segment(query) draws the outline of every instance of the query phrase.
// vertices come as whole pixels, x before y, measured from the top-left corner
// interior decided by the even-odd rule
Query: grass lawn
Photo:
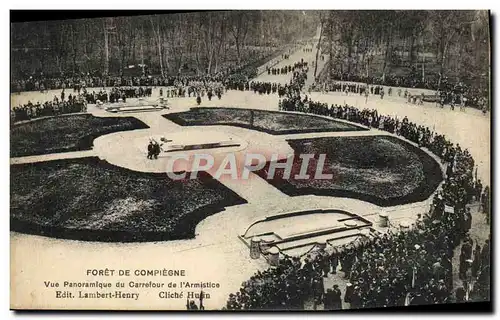
[[[49,118],[45,118],[12,126],[10,131],[11,147],[10,156],[16,157],[74,151],[89,150],[92,148],[93,140],[99,136],[116,132],[150,128],[145,124],[134,117],[108,117],[102,118],[87,114],[76,114],[78,115],[60,116]]]
[[[269,162],[265,168],[257,172],[261,177],[265,177],[267,181],[288,195],[292,196],[313,194],[314,195],[348,197],[363,200],[382,206],[391,206],[425,200],[431,195],[443,179],[442,172],[437,162],[426,153],[418,148],[395,137],[387,136],[363,136],[361,137],[333,137],[293,140],[288,140],[296,155],[291,176],[287,179],[283,179],[283,169],[277,169],[274,179],[267,180]],[[317,155],[309,162],[308,172],[311,178],[303,180],[293,179],[299,172],[302,160],[297,157],[301,153]],[[334,178],[325,180],[314,179],[318,154],[326,154],[326,158],[323,173],[331,173]]]
[[[166,118],[180,125],[187,126],[220,125],[236,126],[259,131],[274,135],[301,133],[353,131],[367,130],[365,128],[351,124],[307,114],[300,114],[281,112],[234,108],[193,108],[188,111],[163,115]]]
[[[165,174],[151,173],[141,173],[114,166],[95,157],[77,159],[59,160],[11,166],[11,231],[77,240],[120,242],[155,241],[194,238],[195,228],[200,221],[228,206],[246,203],[246,201],[207,174],[201,171],[197,180],[172,181]]]

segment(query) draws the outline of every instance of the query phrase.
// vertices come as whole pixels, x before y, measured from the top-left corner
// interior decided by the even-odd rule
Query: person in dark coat
[[[153,154],[154,146],[152,141],[150,141],[148,145],[148,153],[147,157],[148,159],[152,159]]]
[[[467,208],[466,212],[465,213],[465,231],[467,232],[471,229],[472,223],[472,217],[471,213],[470,208]]]
[[[334,310],[333,304],[334,296],[335,295],[332,289],[327,289],[327,292],[325,293],[324,300],[324,310]]]
[[[471,244],[467,241],[462,245],[461,250],[460,258],[459,271],[459,276],[461,280],[465,280],[465,278],[468,266],[466,260],[470,259],[472,254],[472,248]]]
[[[362,301],[359,289],[358,287],[355,287],[351,295],[350,302],[351,309],[359,309],[363,307],[362,305]]]
[[[349,283],[346,284],[346,289],[344,298],[344,302],[349,303],[351,303],[352,294],[354,289],[353,284]]]
[[[489,243],[490,243],[489,239],[486,240],[481,252],[481,264],[482,268],[489,265],[490,263],[490,247]]]
[[[323,277],[326,278],[328,277],[328,273],[330,272],[330,265],[328,257],[323,257],[320,262],[321,263],[321,267],[323,272]]]
[[[156,142],[154,142],[153,145],[153,153],[154,159],[158,159],[158,155],[160,154],[160,145]]]
[[[466,301],[466,291],[464,287],[461,287],[457,288],[455,293],[456,303],[462,303]]]
[[[199,96],[197,96],[196,101],[199,106],[201,103],[201,97]]]
[[[322,277],[318,277],[313,280],[312,287],[313,292],[314,296],[314,309],[316,310],[317,305],[321,304],[323,301],[324,289],[324,285]]]
[[[477,277],[478,274],[481,266],[481,248],[479,244],[476,244],[476,245],[473,256],[472,271],[471,269],[473,277]]]
[[[342,308],[342,303],[341,292],[338,286],[339,285],[334,285],[333,288],[333,297],[332,304],[333,310],[341,310]]]
[[[332,253],[334,254],[331,254],[329,260],[331,267],[331,272],[332,274],[336,274],[336,272],[338,265],[339,262],[338,257],[336,253]]]

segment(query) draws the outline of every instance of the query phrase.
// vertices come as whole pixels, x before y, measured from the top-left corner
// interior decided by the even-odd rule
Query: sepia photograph
[[[491,60],[492,18],[490,10],[329,10],[68,11],[10,11],[10,147],[9,182],[10,310],[215,311],[252,311],[439,310],[492,310],[491,229],[491,154],[492,116]]]

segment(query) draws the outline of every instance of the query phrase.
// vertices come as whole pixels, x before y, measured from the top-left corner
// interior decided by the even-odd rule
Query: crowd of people
[[[289,84],[282,84],[273,82],[257,81],[252,81],[244,83],[239,90],[253,91],[254,93],[263,94],[278,94],[279,98],[295,94],[299,94],[302,89],[304,88],[305,82],[307,79],[307,73],[309,69],[308,63],[303,61],[303,58],[301,61],[289,66],[283,67],[283,70],[287,69],[286,73],[291,72],[292,76]]]
[[[82,94],[86,101],[91,104],[96,104],[98,100],[103,103],[115,103],[120,101],[125,102],[130,98],[136,98],[151,97],[152,93],[152,87],[114,87],[109,90],[102,89],[97,92],[94,91],[90,92],[84,87]]]
[[[382,77],[367,76],[344,72],[338,70],[330,74],[331,83],[325,84],[328,86],[335,86],[334,82],[341,81],[363,83],[357,85],[365,88],[368,84],[374,86],[379,86],[426,89],[433,90],[437,94],[427,97],[428,100],[433,102],[435,101],[444,104],[471,106],[483,110],[488,110],[488,96],[487,91],[472,87],[460,82],[451,82],[448,78],[444,77],[440,80],[436,78],[432,80],[428,79],[423,82],[420,75],[414,69],[406,76],[386,75]]]
[[[476,243],[473,250],[473,242],[468,233],[471,226],[471,214],[469,205],[473,200],[482,203],[483,211],[489,210],[489,188],[483,188],[481,182],[473,173],[475,164],[469,152],[449,141],[445,136],[434,132],[427,127],[410,122],[406,117],[401,120],[392,117],[380,115],[376,110],[360,110],[351,106],[328,105],[324,103],[314,102],[296,95],[282,101],[281,110],[308,112],[347,120],[383,130],[399,135],[429,150],[439,157],[447,169],[444,183],[435,195],[429,212],[425,215],[419,215],[409,230],[399,232],[390,227],[388,232],[328,250],[320,250],[303,258],[286,256],[280,260],[279,266],[256,274],[243,284],[239,292],[230,295],[225,308],[230,310],[247,309],[275,310],[280,309],[303,309],[307,303],[315,309],[322,304],[326,310],[343,308],[343,303],[348,303],[351,308],[364,308],[490,300],[490,250],[489,239],[483,244]],[[341,293],[338,285],[325,289],[323,278],[342,270],[347,283],[345,292]],[[459,272],[463,285],[453,290],[453,251],[462,243]]]
[[[161,138],[162,143],[158,143],[155,139],[151,138],[147,147],[147,159],[153,160],[154,159],[158,159],[158,157],[162,150],[163,143],[169,142],[171,140],[166,140],[165,138]]]
[[[293,65],[283,66],[279,68],[267,68],[267,71],[268,75],[285,75],[289,73],[295,72],[300,69],[306,68],[308,66],[308,62],[304,62],[303,58],[301,61],[294,64]]]
[[[401,88],[385,87],[381,85],[371,85],[359,83],[354,83],[334,81],[329,83],[324,83],[320,85],[316,83],[309,88],[309,92],[315,91],[328,92],[341,92],[346,95],[353,94],[358,94],[367,97],[371,95],[379,96],[382,100],[385,95],[403,97],[406,99],[408,104],[422,105],[425,102],[432,102],[443,107],[448,103],[450,106],[451,110],[455,110],[455,107],[458,106],[462,112],[466,107],[470,105],[470,101],[468,99],[463,93],[451,91],[438,91],[434,94],[425,94],[422,92],[419,94],[413,94],[406,88]],[[483,97],[477,101],[473,101],[474,105],[485,113],[488,111],[487,106],[486,99]]]
[[[11,116],[12,122],[22,121],[44,116],[53,116],[61,114],[80,112],[86,112],[87,103],[94,104],[125,102],[130,98],[144,98],[152,96],[152,87],[133,87],[129,86],[119,87],[114,87],[107,89],[103,88],[99,91],[89,90],[84,86],[83,87],[77,86],[74,90],[73,94],[70,93],[65,101],[66,92],[63,88],[59,97],[55,95],[53,101],[32,103],[31,101],[24,105],[17,106],[12,108]],[[174,82],[172,86],[158,89],[160,98],[164,97],[197,97],[198,104],[202,103],[200,99],[206,96],[210,101],[215,96],[220,100],[225,89],[223,83],[214,81],[208,81],[201,79],[187,81],[186,79],[179,79]]]
[[[86,75],[70,76],[66,77],[62,76],[55,78],[47,78],[42,75],[36,76],[31,76],[27,79],[14,80],[12,83],[12,92],[33,91],[43,91],[60,89],[71,90],[78,92],[86,88],[121,87],[121,88],[130,87],[181,87],[196,86],[200,83],[213,83],[222,84],[226,82],[229,77],[227,75],[215,74],[213,75],[196,75],[190,76],[186,75],[170,76],[151,76],[107,77]]]
[[[177,74],[160,75],[159,73],[151,74],[148,68],[139,73],[143,75],[106,75],[99,71],[95,70],[87,72],[77,72],[53,74],[47,74],[40,72],[24,75],[11,80],[11,92],[36,91],[60,90],[64,89],[68,90],[73,89],[76,93],[78,89],[87,88],[118,87],[187,87],[188,83],[193,81],[204,82],[215,82],[233,86],[241,84],[256,76],[258,67],[268,61],[274,56],[289,59],[290,49],[284,53],[278,49],[274,49],[266,52],[256,51],[250,55],[239,63],[234,62],[230,62],[219,65],[216,71],[209,73],[201,71],[198,72],[182,68],[178,70]],[[237,80],[238,84],[233,83]]]
[[[73,95],[69,94],[66,100],[63,92],[60,99],[56,95],[52,101],[40,102],[33,103],[29,101],[25,104],[13,107],[11,110],[11,123],[22,121],[30,120],[35,118],[65,114],[83,112],[87,112],[87,103],[83,95]]]

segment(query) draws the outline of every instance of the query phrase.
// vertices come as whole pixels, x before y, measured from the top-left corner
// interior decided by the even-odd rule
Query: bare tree
[[[317,74],[318,63],[319,53],[321,48],[321,44],[324,26],[325,25],[325,21],[320,13],[320,32],[318,41],[317,46],[315,61],[314,78],[316,78]]]
[[[246,37],[248,33],[249,29],[249,17],[246,11],[235,11],[231,16],[231,25],[230,30],[232,35],[234,39],[237,52],[237,61],[239,65],[241,62],[241,50],[245,43]]]
[[[165,75],[163,63],[162,44],[162,35],[160,26],[160,22],[158,16],[150,16],[150,21],[156,43],[158,54],[161,75],[163,76]]]

